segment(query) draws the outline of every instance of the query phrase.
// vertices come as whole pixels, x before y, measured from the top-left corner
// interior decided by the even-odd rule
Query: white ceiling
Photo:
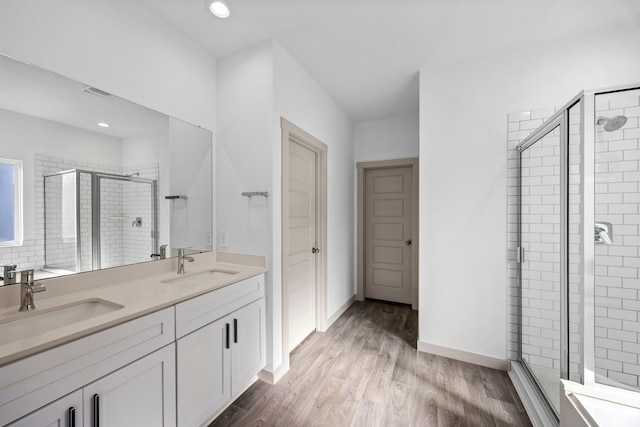
[[[0,54],[0,109],[11,111],[40,118],[121,139],[153,135],[160,129],[168,128],[168,116],[115,96],[99,96],[87,93],[83,90],[87,85],[37,67],[25,64]],[[109,128],[98,127],[97,122],[105,122],[111,124]]]
[[[275,38],[307,70],[355,122],[366,121],[418,112],[418,83],[417,74],[419,69],[490,53],[582,34],[640,21],[640,0],[331,0],[227,0],[232,6],[232,17],[226,20],[217,19],[206,11],[203,0],[139,0],[145,7],[209,52],[219,58],[269,38]]]

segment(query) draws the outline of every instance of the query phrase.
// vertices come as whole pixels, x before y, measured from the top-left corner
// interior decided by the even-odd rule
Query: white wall
[[[160,194],[161,203],[169,205],[170,217],[171,229],[171,250],[188,247],[193,251],[213,250],[212,222],[212,139],[209,131],[194,126],[174,118],[169,118],[170,134],[169,142],[170,164],[170,183],[168,193]],[[187,200],[180,199],[170,200],[164,199],[168,195],[187,195]]]
[[[436,345],[505,360],[506,356],[506,194],[507,170],[506,145],[507,113],[562,105],[583,88],[639,81],[640,58],[637,54],[640,32],[635,27],[624,27],[605,32],[507,52],[440,67],[422,69],[420,73],[420,273],[419,340],[422,346]]]
[[[318,84],[278,42],[273,43],[275,75],[274,90],[275,106],[273,138],[274,180],[274,249],[274,279],[280,282],[281,252],[282,247],[281,236],[281,139],[280,118],[283,117],[317,138],[328,146],[327,173],[328,180],[327,235],[327,318],[331,316],[355,294],[353,254],[354,214],[354,128],[352,122],[344,112]]]
[[[419,118],[417,114],[409,115],[374,121],[355,123],[355,162],[361,162],[419,157]]]
[[[227,232],[228,250],[264,254],[268,256],[269,271],[266,282],[267,302],[267,370],[274,371],[282,364],[281,247],[281,140],[280,117],[283,116],[315,136],[329,146],[328,277],[328,317],[332,314],[354,294],[352,255],[353,247],[353,127],[348,117],[308,74],[277,42],[269,40],[218,61],[218,177],[219,185],[218,200],[219,232]],[[269,191],[269,198],[256,197],[249,199],[240,195],[242,191]]]
[[[217,131],[218,149],[218,206],[219,232],[227,232],[228,248],[235,251],[262,254],[270,253],[272,247],[271,214],[272,198],[255,197],[251,199],[241,196],[242,191],[272,191],[272,142],[270,138],[273,113],[273,61],[270,42],[265,42],[219,60],[218,65],[218,127]]]

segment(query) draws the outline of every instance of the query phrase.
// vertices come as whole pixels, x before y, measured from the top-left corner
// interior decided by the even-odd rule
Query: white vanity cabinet
[[[84,427],[127,427],[150,426],[165,427],[175,425],[175,346],[171,344],[99,380],[94,382],[83,388],[83,401]]]
[[[10,425],[12,427],[42,427],[49,426],[72,427],[108,427],[171,426],[175,425],[175,348],[172,344],[114,372],[34,412]]]
[[[265,337],[265,322],[264,275],[260,275],[176,305],[177,355],[177,385],[178,427],[191,427],[205,424],[232,400],[253,383],[257,374],[265,365],[266,354]]]
[[[119,426],[175,426],[175,337],[174,308],[170,307],[21,360],[0,368],[0,426],[17,421],[15,425],[34,427],[53,425],[69,427],[68,409],[74,407],[75,416],[75,426],[91,427],[96,425],[92,418],[95,414],[94,395],[98,394],[100,427]]]
[[[78,390],[50,404],[11,424],[10,427],[29,427],[48,426],[71,427],[81,427],[83,418],[82,411],[83,407],[82,390]]]

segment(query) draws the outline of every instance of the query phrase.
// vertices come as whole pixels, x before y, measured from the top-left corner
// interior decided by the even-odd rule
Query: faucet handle
[[[21,278],[20,283],[25,284],[33,284],[34,278],[34,269],[28,269],[20,272]]]
[[[160,257],[160,259],[165,259],[166,257],[166,250],[168,245],[164,244],[159,247]]]
[[[180,248],[176,251],[178,251],[178,257],[184,257],[185,255],[185,250],[184,248]]]
[[[32,292],[35,293],[46,291],[46,287],[44,283],[40,282],[34,282],[31,287],[32,288]]]

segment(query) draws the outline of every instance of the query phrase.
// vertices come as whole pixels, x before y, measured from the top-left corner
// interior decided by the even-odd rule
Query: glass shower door
[[[111,175],[97,175],[94,191],[97,205],[96,210],[99,214],[94,228],[99,230],[98,235],[94,237],[94,249],[99,255],[96,268],[105,268],[149,261],[151,254],[156,252],[155,184],[152,180]]]
[[[563,353],[561,349],[565,327],[561,308],[565,302],[563,271],[563,219],[567,213],[563,206],[562,175],[564,168],[560,166],[566,159],[562,152],[564,143],[561,131],[564,127],[561,116],[548,126],[540,136],[520,151],[520,247],[519,251],[520,265],[520,328],[520,358],[546,398],[558,413],[559,407],[559,381],[563,376]]]

